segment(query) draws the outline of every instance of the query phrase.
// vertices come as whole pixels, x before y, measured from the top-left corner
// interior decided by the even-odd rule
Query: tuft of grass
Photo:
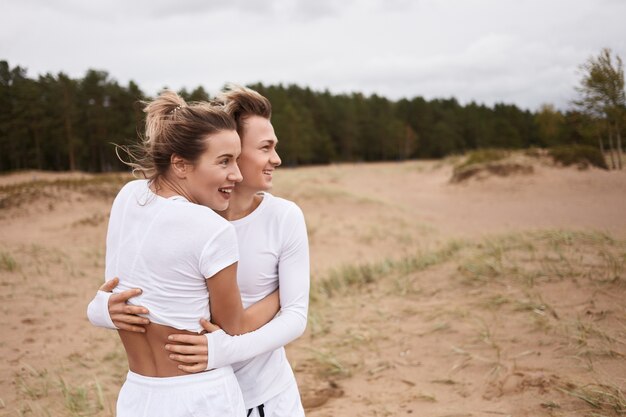
[[[67,384],[64,379],[60,377],[59,380],[61,390],[64,400],[65,407],[73,414],[84,414],[90,410],[91,406],[88,396],[87,388],[81,387],[73,387]]]
[[[308,321],[311,337],[314,338],[325,335],[330,333],[331,328],[331,324],[320,312],[316,310],[311,310],[308,316]]]
[[[437,322],[427,330],[418,335],[422,336],[433,333],[450,330],[451,328],[450,324],[447,322]]]
[[[41,417],[54,415],[81,416],[100,415],[100,411],[104,410],[106,402],[103,389],[98,380],[90,383],[81,383],[77,385],[72,385],[65,380],[61,373],[49,374],[46,369],[39,370],[25,363],[21,363],[22,370],[20,374],[16,376],[14,383],[18,390],[20,400],[18,415]],[[65,413],[56,408],[50,409],[46,404],[63,404]]]
[[[59,385],[64,401],[65,408],[73,415],[81,416],[86,415],[92,415],[96,414],[100,411],[104,410],[105,400],[102,388],[98,380],[88,384],[75,386],[67,383],[62,377],[59,377]]]
[[[387,259],[379,262],[351,265],[346,265],[333,269],[327,273],[326,277],[314,281],[311,290],[311,300],[314,302],[343,293],[347,290],[361,289],[375,282],[384,277],[403,277],[411,273],[424,270],[436,265],[444,263],[448,261],[467,245],[465,242],[454,240],[438,250],[405,257],[395,260]],[[412,282],[402,282],[401,280],[396,282],[398,291],[412,292]]]
[[[35,402],[29,401],[27,401],[25,410],[28,410],[28,415],[31,416],[31,415],[35,417],[52,417],[52,415],[48,409],[42,405]]]
[[[24,372],[16,377],[15,383],[20,393],[24,395],[27,399],[34,400],[46,397],[49,395],[51,385],[47,369],[42,370],[38,370],[26,363],[21,363]]]
[[[79,220],[72,223],[72,227],[91,226],[97,226],[104,222],[108,217],[101,213],[95,213],[95,214],[83,218]]]
[[[549,409],[556,409],[560,408],[560,405],[557,403],[553,401],[546,401],[548,402],[543,402],[539,405],[541,405],[541,407]]]
[[[326,377],[330,376],[341,377],[347,377],[351,376],[351,372],[346,365],[341,362],[333,352],[314,349],[310,349],[312,354],[312,358],[316,365],[317,370],[320,375]]]
[[[508,279],[513,278],[531,288],[541,279],[551,281],[570,280],[575,282],[580,278],[587,278],[600,283],[618,283],[623,282],[626,269],[626,242],[615,239],[603,233],[595,233],[554,230],[548,231],[506,235],[488,239],[471,247],[473,256],[466,256],[460,263],[459,271],[465,283],[471,285],[482,285],[495,279]]]
[[[449,182],[458,183],[481,174],[486,173],[499,176],[508,176],[514,174],[530,174],[534,172],[533,166],[529,164],[517,162],[510,159],[511,151],[500,149],[483,149],[468,153],[462,163],[454,165],[453,174]]]
[[[502,306],[511,303],[511,300],[507,297],[501,294],[497,294],[486,298],[480,302],[480,305],[488,309],[493,310],[497,310]]]
[[[455,385],[459,383],[451,379],[436,379],[429,382],[433,383],[447,385]]]
[[[394,280],[393,285],[393,293],[402,296],[420,294],[424,291],[420,288],[415,288],[415,278],[407,275],[400,275]]]
[[[103,410],[106,402],[104,393],[101,385],[97,379],[95,381],[95,388],[97,396],[97,400],[96,407],[99,410]]]
[[[596,409],[606,411],[612,411],[619,415],[626,414],[626,396],[617,386],[602,384],[589,384],[580,386],[570,383],[563,387],[556,387],[562,392],[566,394],[579,399]]]
[[[626,267],[626,253],[616,254],[603,248],[600,250],[599,254],[603,261],[604,267],[599,279],[601,281],[612,283],[616,283],[624,280],[624,278]]]
[[[5,271],[12,272],[18,269],[18,265],[14,258],[8,253],[4,252],[0,252],[0,271]]]
[[[584,356],[600,356],[623,357],[624,355],[607,347],[619,343],[623,344],[625,343],[611,335],[601,328],[599,324],[582,320],[579,318],[573,323],[574,333],[571,338],[575,343],[579,349],[579,355]]]
[[[459,266],[458,270],[464,277],[463,283],[467,285],[483,285],[493,279],[504,275],[502,265],[498,262],[483,256],[481,256],[474,259],[466,261]]]
[[[469,152],[466,156],[466,159],[460,164],[455,167],[460,168],[466,167],[470,165],[477,164],[484,164],[499,161],[506,158],[510,155],[510,151],[502,149],[487,148],[485,149],[481,149],[474,151]]]
[[[418,401],[431,402],[433,403],[438,401],[437,400],[436,397],[432,395],[422,393],[418,393],[413,396],[413,399]]]

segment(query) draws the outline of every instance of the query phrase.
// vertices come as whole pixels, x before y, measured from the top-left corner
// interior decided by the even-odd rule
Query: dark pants
[[[262,404],[258,406],[257,405],[258,412],[259,410],[259,415],[260,417],[264,417],[264,405]],[[252,408],[248,410],[247,415],[248,417],[252,413],[253,409],[254,408]]]

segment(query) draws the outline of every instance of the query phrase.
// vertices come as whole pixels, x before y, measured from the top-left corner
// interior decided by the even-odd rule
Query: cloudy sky
[[[82,77],[87,69],[103,69],[123,85],[134,79],[147,94],[155,94],[163,85],[174,88],[203,86],[210,92],[216,92],[225,82],[248,83],[291,83],[339,93],[358,91],[368,94],[375,93],[394,99],[419,95],[429,98],[454,96],[464,104],[472,100],[490,105],[496,102],[514,103],[535,110],[541,103],[552,103],[561,108],[567,108],[579,78],[578,66],[605,46],[626,59],[626,0],[166,0],[4,0],[0,18],[0,59],[27,68],[29,76],[62,71],[74,77]]]

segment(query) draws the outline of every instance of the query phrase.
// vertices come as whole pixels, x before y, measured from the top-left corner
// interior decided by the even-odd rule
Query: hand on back
[[[142,333],[146,331],[144,326],[150,323],[149,319],[139,316],[139,314],[147,314],[149,310],[144,307],[130,305],[126,302],[131,298],[140,295],[142,291],[138,288],[133,288],[110,296],[108,303],[108,310],[112,321],[117,328],[128,331]],[[99,290],[106,292],[112,292],[119,282],[119,278],[115,277],[101,286]]]

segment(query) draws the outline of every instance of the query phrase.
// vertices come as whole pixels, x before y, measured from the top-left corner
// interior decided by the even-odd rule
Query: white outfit
[[[174,377],[160,378],[143,376],[129,371],[125,382],[119,393],[117,403],[117,417],[164,417],[181,416],[204,417],[245,416],[245,410],[242,396],[235,376],[232,371],[231,367],[224,367],[213,371]]]
[[[231,222],[236,228],[241,258],[238,267],[238,282],[244,307],[254,304],[279,287],[281,311],[278,316],[256,331],[239,336],[230,336],[221,330],[207,335],[209,352],[209,368],[232,365],[242,390],[247,408],[253,408],[278,395],[296,381],[283,347],[300,336],[306,329],[310,280],[308,243],[306,227],[302,210],[294,203],[264,192],[264,197],[259,206],[248,216]]]
[[[304,416],[304,410],[301,401],[296,381],[294,380],[289,386],[278,395],[263,402],[262,407],[256,406],[248,410],[247,415],[249,417],[293,417]]]
[[[206,207],[191,203],[182,197],[164,198],[152,193],[146,180],[137,180],[126,184],[115,199],[111,212],[107,236],[105,279],[120,277],[119,285],[114,289],[116,293],[136,287],[143,290],[142,294],[130,299],[129,303],[146,307],[150,311],[146,316],[151,322],[180,329],[199,332],[203,331],[198,318],[210,318],[206,280],[238,260],[237,238],[232,226],[212,210]]]
[[[209,303],[206,280],[238,260],[236,235],[232,226],[209,208],[190,203],[182,197],[163,198],[150,191],[148,180],[138,180],[126,184],[117,195],[111,210],[107,239],[105,279],[120,277],[120,283],[114,290],[118,292],[137,287],[142,288],[143,293],[130,302],[147,307],[150,312],[147,316],[152,322],[183,330],[198,331],[202,329],[198,321],[200,317],[209,318]],[[146,377],[130,372],[120,392],[117,405],[117,416],[181,417],[186,416],[245,416],[242,397],[230,366],[195,375],[158,378]]]
[[[274,319],[256,331],[239,336],[230,336],[221,330],[207,335],[209,347],[209,369],[232,365],[243,393],[246,408],[251,409],[263,404],[267,405],[265,417],[271,417],[270,411],[275,409],[275,417],[304,415],[294,375],[285,355],[284,346],[299,337],[305,330],[307,319],[310,278],[308,241],[304,217],[300,209],[292,202],[264,193],[262,202],[250,215],[232,222],[237,234],[240,253],[237,277],[244,307],[248,307],[271,293],[279,286],[281,311]],[[115,328],[109,316],[107,303],[110,293],[102,293],[96,296],[90,305],[88,313],[91,322],[102,327]]]

